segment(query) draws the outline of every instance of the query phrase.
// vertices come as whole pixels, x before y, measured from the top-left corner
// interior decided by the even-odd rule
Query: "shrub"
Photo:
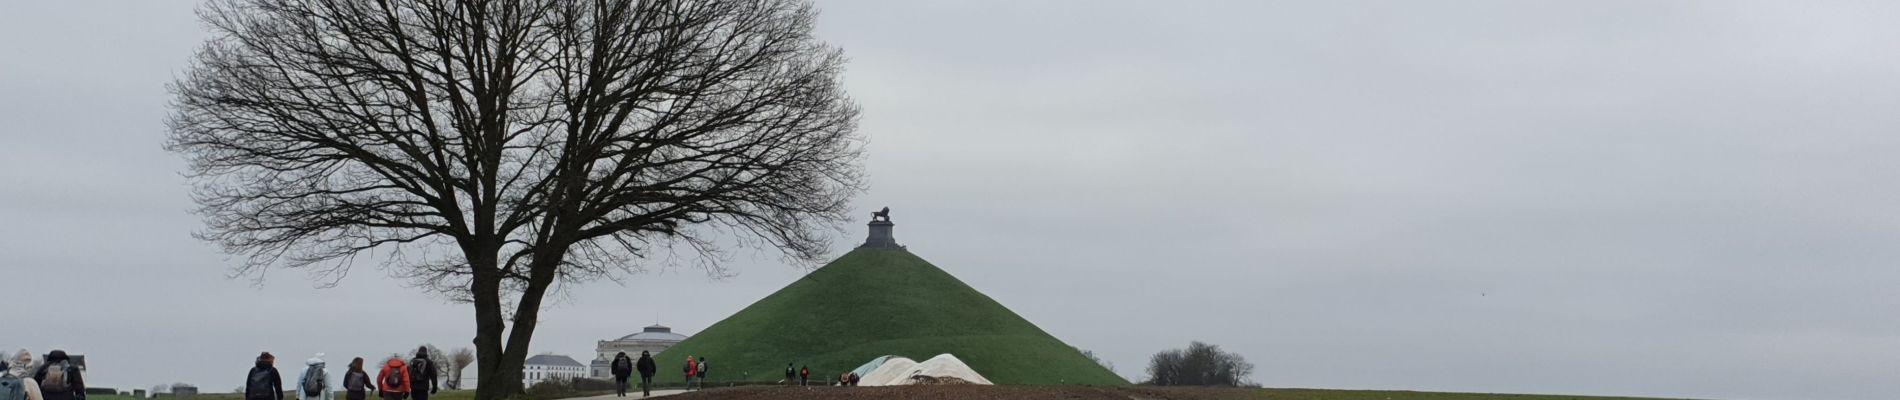
[[[95,387],[87,387],[84,392],[88,395],[105,395],[110,396],[119,394],[117,390],[113,388]]]
[[[1223,351],[1217,346],[1195,341],[1188,348],[1163,351],[1152,356],[1148,371],[1150,377],[1146,384],[1164,386],[1245,386],[1251,384],[1245,380],[1254,367],[1238,354]]]

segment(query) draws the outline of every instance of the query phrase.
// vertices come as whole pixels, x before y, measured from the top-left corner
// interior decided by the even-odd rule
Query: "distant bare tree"
[[[1238,354],[1225,352],[1215,345],[1194,341],[1187,348],[1163,351],[1152,356],[1148,369],[1150,377],[1146,384],[1165,386],[1248,386],[1246,379],[1252,372],[1253,365],[1247,362]]]
[[[1113,363],[1099,357],[1090,350],[1082,349],[1078,347],[1070,346],[1079,352],[1085,357],[1109,370],[1111,372],[1116,372],[1116,369]]]
[[[474,351],[466,347],[459,347],[450,351],[448,360],[449,364],[449,373],[450,377],[449,388],[460,390],[463,378],[463,371],[475,361],[475,356]]]
[[[613,278],[648,267],[647,259],[688,260],[713,275],[723,275],[724,247],[710,239],[731,232],[737,246],[774,247],[793,261],[817,263],[829,246],[827,232],[847,218],[847,203],[862,187],[856,106],[839,87],[842,53],[812,37],[814,10],[805,0],[214,0],[199,10],[211,36],[179,80],[169,87],[174,95],[168,149],[186,158],[205,228],[198,236],[246,259],[234,273],[259,278],[270,268],[303,269],[324,285],[336,284],[366,250],[413,284],[474,305],[480,400],[494,400],[522,392],[521,374],[544,297],[559,284]]]

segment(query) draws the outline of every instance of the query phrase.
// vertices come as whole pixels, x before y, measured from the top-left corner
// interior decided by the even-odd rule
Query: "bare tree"
[[[452,389],[462,389],[461,384],[463,376],[463,371],[475,361],[475,355],[473,351],[466,347],[459,347],[450,351],[448,360],[450,381],[448,387]]]
[[[199,10],[211,36],[171,91],[174,95],[168,149],[187,159],[205,229],[197,235],[244,259],[234,274],[260,279],[269,268],[302,269],[323,285],[336,285],[365,251],[416,285],[474,305],[480,400],[497,399],[522,392],[520,376],[544,298],[561,284],[610,278],[683,259],[718,276],[728,248],[773,247],[796,263],[820,262],[852,196],[862,191],[860,138],[856,133],[857,107],[839,87],[842,53],[812,37],[814,10],[803,0],[215,0]]]
[[[1090,350],[1082,349],[1078,347],[1070,346],[1074,349],[1081,353],[1085,357],[1112,372],[1116,372],[1116,369],[1113,363],[1107,360],[1098,357],[1095,353]]]
[[[1194,341],[1185,349],[1176,349],[1160,352],[1152,356],[1148,369],[1150,377],[1146,384],[1165,386],[1246,386],[1251,384],[1245,380],[1252,372],[1253,365],[1244,360],[1240,355],[1223,351],[1218,346]]]

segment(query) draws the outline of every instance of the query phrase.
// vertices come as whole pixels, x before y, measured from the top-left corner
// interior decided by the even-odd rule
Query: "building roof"
[[[524,364],[529,365],[557,366],[576,367],[585,367],[585,365],[578,362],[570,357],[562,355],[544,354],[533,356],[527,359]]]
[[[687,339],[687,336],[671,332],[671,328],[659,324],[645,327],[642,332],[626,335],[615,341],[647,341],[678,342]]]

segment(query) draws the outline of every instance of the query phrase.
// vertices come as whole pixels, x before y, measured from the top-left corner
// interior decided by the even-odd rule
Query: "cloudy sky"
[[[1268,386],[1671,396],[1737,399],[1876,399],[1900,394],[1900,114],[1900,4],[1889,2],[1414,2],[898,1],[821,1],[820,34],[852,57],[845,85],[863,105],[872,189],[856,201],[860,210],[893,207],[899,241],[1062,339],[1106,356],[1123,376],[1140,378],[1147,355],[1200,339],[1243,354],[1258,367],[1252,378]],[[227,277],[236,261],[188,235],[198,228],[179,158],[161,150],[170,82],[205,36],[186,1],[19,1],[0,11],[0,271],[6,285],[0,348],[65,349],[90,355],[94,384],[129,389],[182,380],[220,391],[236,387],[255,352],[268,349],[292,361],[326,351],[332,364],[430,343],[459,346],[472,338],[472,311],[390,281],[372,262],[361,265],[335,288],[319,289],[298,271],[273,271],[260,283]],[[544,318],[534,350],[587,357],[595,344],[658,321],[690,335],[799,277],[800,271],[761,254],[735,259],[736,277],[714,281],[698,270],[663,270],[572,288]],[[864,235],[854,223],[839,240],[839,254]]]

